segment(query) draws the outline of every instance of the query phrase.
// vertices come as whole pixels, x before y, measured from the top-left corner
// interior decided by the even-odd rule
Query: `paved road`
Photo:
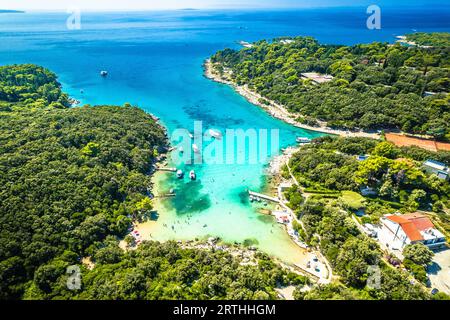
[[[450,249],[446,249],[435,253],[433,260],[433,265],[428,268],[428,273],[430,280],[432,284],[432,288],[436,288],[440,291],[450,294]]]

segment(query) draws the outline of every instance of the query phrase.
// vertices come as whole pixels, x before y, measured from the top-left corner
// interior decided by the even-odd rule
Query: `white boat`
[[[192,140],[194,138],[193,134],[189,133],[189,136]]]
[[[304,137],[297,137],[296,141],[299,143],[311,143],[311,139]]]
[[[196,144],[194,144],[193,143],[192,148],[195,153],[199,153],[200,151],[200,150]]]
[[[189,176],[190,174],[190,179],[192,180],[196,180],[196,175],[194,171],[195,170],[191,170]]]
[[[184,152],[184,148],[182,147],[183,146],[179,147],[179,152],[182,153]]]
[[[250,43],[245,41],[239,41],[239,44],[246,48],[252,48],[253,46],[254,45]]]
[[[101,72],[100,70],[100,75],[104,77],[106,77],[108,74],[108,72],[104,70],[102,70]]]
[[[213,137],[217,139],[220,139],[222,136],[222,134],[218,131],[211,129],[209,130],[209,134]]]
[[[178,178],[182,178],[184,174],[182,170],[177,170],[176,174]]]

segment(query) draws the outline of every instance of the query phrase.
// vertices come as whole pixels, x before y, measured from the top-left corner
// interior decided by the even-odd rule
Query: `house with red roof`
[[[425,215],[418,213],[411,213],[409,214],[398,214],[386,215],[380,219],[381,223],[381,231],[382,237],[379,237],[382,242],[389,248],[395,250],[403,250],[404,247],[409,244],[420,242],[432,249],[436,249],[446,245],[446,240],[444,235],[440,231],[436,229],[430,218]]]

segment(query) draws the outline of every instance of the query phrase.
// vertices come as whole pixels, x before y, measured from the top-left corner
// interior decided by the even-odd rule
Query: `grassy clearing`
[[[366,200],[363,196],[358,193],[351,191],[342,191],[342,194],[340,198],[342,202],[343,202],[345,206],[353,210],[357,210],[365,207],[366,201]]]

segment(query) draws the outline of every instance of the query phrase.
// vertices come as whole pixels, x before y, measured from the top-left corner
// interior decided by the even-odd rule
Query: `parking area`
[[[432,288],[436,288],[440,291],[445,293],[450,294],[450,249],[444,249],[446,250],[436,251],[433,259],[433,263],[428,269],[428,273],[431,283]]]

